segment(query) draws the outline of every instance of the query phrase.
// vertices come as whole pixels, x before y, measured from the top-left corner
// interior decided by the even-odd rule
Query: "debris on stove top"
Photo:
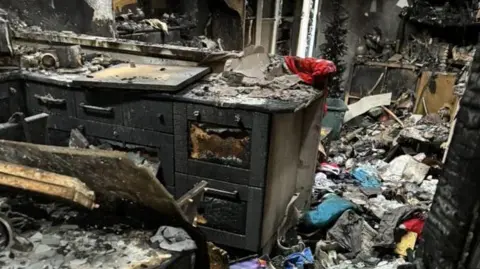
[[[14,57],[19,58],[19,65],[22,70],[48,75],[56,74],[59,75],[78,75],[82,74],[86,75],[103,70],[103,69],[126,62],[112,58],[108,53],[84,53],[79,45],[63,46],[54,46],[46,48],[40,48],[16,45],[14,48]]]
[[[206,79],[207,84],[201,84],[190,91],[187,96],[193,95],[194,97],[202,99],[216,99],[228,101],[229,100],[235,100],[256,103],[264,99],[273,99],[285,101],[293,100],[302,101],[307,100],[316,95],[317,91],[310,86],[302,83],[300,79],[295,75],[284,75],[270,80],[259,80],[255,78],[244,77],[242,74],[233,72],[226,71],[219,75],[214,75]]]
[[[222,73],[214,74],[207,77],[188,92],[185,96],[198,99],[213,100],[222,103],[231,103],[240,102],[248,104],[262,104],[270,100],[301,102],[308,102],[314,100],[324,92],[316,89],[302,81],[300,77],[290,72],[284,63],[284,58],[278,55],[272,56],[265,53],[258,53],[254,52],[241,58],[228,60]]]

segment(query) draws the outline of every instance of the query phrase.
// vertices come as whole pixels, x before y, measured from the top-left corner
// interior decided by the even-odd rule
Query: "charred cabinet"
[[[215,107],[193,104],[175,103],[174,107],[175,139],[176,194],[181,195],[187,191],[195,184],[203,179],[209,183],[201,209],[201,220],[204,230],[211,240],[224,243],[237,248],[255,250],[259,249],[263,203],[263,196],[267,163],[269,114],[232,109],[224,109]]]
[[[286,209],[292,197],[298,197],[298,209],[308,208],[316,161],[324,99],[320,98],[305,105],[286,108],[287,102],[270,106],[266,104],[254,105],[232,104],[235,108],[222,107],[215,101],[205,101],[184,97],[182,93],[160,94],[133,89],[69,85],[62,81],[51,82],[31,79],[23,81],[21,92],[25,92],[26,116],[44,112],[48,114],[50,141],[57,145],[67,146],[71,128],[79,128],[87,138],[100,143],[106,142],[113,147],[145,150],[159,159],[161,163],[157,177],[171,193],[179,197],[188,191],[198,182],[205,180],[208,184],[199,214],[198,222],[210,241],[244,250],[268,252],[274,243]],[[14,91],[8,84],[0,84],[0,102],[11,101]]]

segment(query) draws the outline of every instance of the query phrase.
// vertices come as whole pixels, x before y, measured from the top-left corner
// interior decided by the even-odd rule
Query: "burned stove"
[[[30,44],[55,42],[59,46],[81,45],[97,56],[109,52],[112,60],[108,66],[90,63],[80,68],[47,69],[40,67],[27,70],[17,70],[0,77],[0,100],[10,103],[5,121],[14,113],[21,112],[25,118],[9,126],[20,136],[20,140],[32,142],[29,146],[17,144],[0,147],[0,160],[37,168],[82,179],[96,192],[113,193],[122,198],[141,202],[160,211],[188,207],[189,199],[184,198],[197,183],[205,181],[207,185],[197,221],[209,240],[225,245],[246,250],[268,252],[276,241],[276,236],[287,206],[293,197],[298,197],[296,205],[301,210],[308,205],[315,166],[324,97],[323,93],[301,83],[297,77],[280,75],[272,80],[255,81],[258,71],[254,78],[245,79],[250,88],[239,85],[227,85],[221,81],[206,79],[204,75],[219,67],[224,67],[228,58],[239,57],[237,53],[180,47],[53,32],[34,32],[15,30],[16,42]],[[91,147],[92,142],[98,148],[104,143],[114,149],[141,149],[154,155],[160,163],[156,179],[151,171],[139,173],[126,169],[135,165],[128,154],[111,151],[101,151],[93,158],[95,163],[108,163],[110,169],[92,169],[92,160],[85,160],[80,153],[90,149],[70,149],[65,146]],[[33,141],[28,135],[27,118],[47,114],[48,141]],[[165,189],[188,205],[175,205]],[[139,164],[147,165],[144,156],[135,156]],[[21,158],[33,152],[37,155],[31,158]],[[268,63],[272,60],[268,57],[259,57]],[[63,147],[53,147],[37,144],[52,144]],[[72,133],[79,139],[69,140]],[[125,186],[132,191],[125,192]]]
[[[195,160],[239,168],[248,169],[250,165],[251,145],[250,146],[251,134],[246,129],[238,128],[228,128],[210,124],[204,124],[190,121],[189,158]],[[212,188],[207,188],[207,193],[200,207],[204,226],[224,231],[228,231],[238,234],[244,234],[247,232],[248,202],[238,199],[239,195],[238,190],[228,191]]]

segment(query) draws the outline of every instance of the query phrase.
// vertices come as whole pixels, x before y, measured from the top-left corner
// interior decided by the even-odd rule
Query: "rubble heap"
[[[335,269],[373,268],[392,269],[415,262],[415,252],[422,241],[422,231],[434,197],[445,158],[447,154],[458,107],[445,105],[437,111],[423,114],[413,114],[415,97],[404,91],[398,99],[393,101],[391,93],[367,96],[349,105],[346,113],[333,110],[327,112],[327,116],[331,113],[340,121],[341,131],[338,138],[333,136],[333,131],[323,126],[321,142],[319,146],[319,160],[312,190],[310,211],[302,212],[298,226],[279,240],[274,256],[256,258],[250,261],[267,264],[271,268],[297,268],[310,265],[312,268]],[[459,75],[453,90],[457,99],[461,98],[465,90],[469,67],[467,65]],[[235,269],[248,268],[248,262],[235,264]]]
[[[195,243],[186,237],[190,245],[188,249],[183,245],[183,249],[174,248],[163,239],[162,234],[155,235],[154,231],[137,221],[116,216],[91,213],[62,203],[47,201],[40,198],[18,193],[13,194],[2,192],[0,196],[0,205],[2,212],[8,215],[14,231],[16,243],[12,247],[0,252],[0,267],[10,269],[33,268],[140,268],[162,264],[175,255],[167,250],[179,251],[195,249]],[[170,226],[162,229],[175,229]],[[166,250],[161,250],[160,246]]]

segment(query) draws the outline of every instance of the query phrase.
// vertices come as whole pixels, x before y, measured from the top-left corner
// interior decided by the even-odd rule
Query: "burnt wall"
[[[396,38],[397,29],[400,22],[399,14],[402,8],[396,6],[397,0],[376,0],[376,11],[371,13],[372,0],[363,1],[353,0],[343,0],[343,5],[349,15],[349,19],[347,23],[348,34],[346,40],[347,40],[348,52],[345,58],[346,65],[346,70],[344,74],[344,79],[345,83],[355,54],[355,50],[358,45],[363,44],[363,37],[366,33],[371,32],[374,27],[378,27],[382,30],[383,36],[391,40]],[[324,0],[322,4],[316,42],[316,50],[313,56],[320,56],[319,46],[325,42],[323,32],[328,21],[331,17],[332,1],[326,1]]]
[[[0,0],[0,8],[9,12],[10,17],[17,17],[26,23],[30,26],[36,25],[40,27],[44,30],[67,31],[72,31],[77,33],[81,33],[104,36],[110,36],[112,35],[110,26],[113,20],[112,0],[20,0]]]

